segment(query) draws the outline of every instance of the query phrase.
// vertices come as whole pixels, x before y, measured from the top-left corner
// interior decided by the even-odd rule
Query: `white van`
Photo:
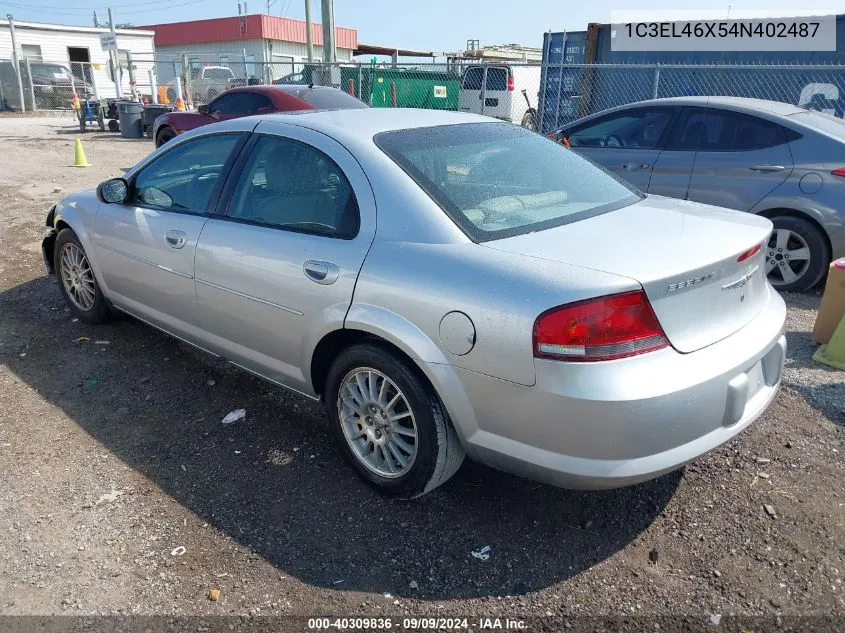
[[[539,68],[526,66],[492,65],[485,64],[468,66],[465,70],[462,79],[459,108],[463,111],[497,118],[514,123],[533,130],[537,129],[537,114],[536,105],[540,79]]]

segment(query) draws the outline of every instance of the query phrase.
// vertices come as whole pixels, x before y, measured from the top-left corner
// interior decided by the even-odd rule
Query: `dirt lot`
[[[531,483],[468,462],[451,482],[420,501],[400,502],[378,497],[354,477],[329,442],[320,407],[226,366],[129,318],[98,328],[71,320],[53,280],[44,275],[39,246],[47,207],[63,193],[94,185],[140,159],[153,145],[98,133],[83,137],[91,168],[72,169],[74,131],[71,119],[1,118],[0,125],[0,505],[0,614],[114,614],[205,615],[314,614],[494,616],[556,616],[543,626],[554,631],[584,616],[689,616],[691,623],[715,629],[720,616],[845,616],[845,386],[842,374],[811,363],[810,333],[819,299],[817,295],[789,296],[789,354],[782,392],[767,413],[739,438],[681,471],[635,488],[596,493],[566,491]],[[247,420],[223,427],[222,416],[243,406]],[[470,553],[490,545],[487,561]],[[208,598],[210,589],[221,590],[216,602]]]

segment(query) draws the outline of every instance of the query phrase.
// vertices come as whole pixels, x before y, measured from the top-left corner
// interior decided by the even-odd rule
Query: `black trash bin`
[[[118,101],[117,106],[121,136],[125,138],[143,138],[143,133],[142,121],[143,115],[143,104],[139,102],[129,101]]]
[[[158,104],[149,104],[144,106],[143,113],[143,127],[145,135],[151,138],[155,119],[159,116],[173,111],[174,107],[170,105]]]

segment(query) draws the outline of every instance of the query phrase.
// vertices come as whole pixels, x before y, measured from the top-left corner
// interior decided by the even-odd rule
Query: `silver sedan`
[[[672,470],[724,443],[752,423],[775,397],[785,356],[785,304],[766,280],[764,247],[773,229],[769,219],[701,204],[642,194],[554,142],[513,125],[474,115],[433,111],[361,110],[245,118],[203,127],[163,146],[125,174],[89,191],[66,196],[49,211],[43,247],[47,271],[56,273],[70,309],[88,323],[100,323],[116,312],[127,313],[242,368],[325,404],[337,444],[357,473],[384,493],[410,497],[426,493],[447,480],[467,456],[494,467],[557,485],[586,488],[616,487],[642,481]]]
[[[781,291],[805,291],[816,285],[824,276],[831,260],[845,255],[845,120],[826,113],[811,111],[785,103],[746,98],[701,96],[658,99],[617,107],[574,122],[555,133],[556,139],[565,140],[571,147],[643,191],[755,213],[773,220],[774,230],[766,247],[766,267],[771,284]]]

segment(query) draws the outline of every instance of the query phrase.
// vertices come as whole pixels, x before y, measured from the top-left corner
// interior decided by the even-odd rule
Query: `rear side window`
[[[357,233],[359,225],[358,207],[351,185],[338,165],[322,152],[311,146],[291,140],[264,135],[254,146],[233,196],[227,217],[281,229],[347,239],[353,238]]]
[[[478,67],[473,67],[466,70],[463,80],[463,88],[467,90],[481,90],[483,75],[483,69]]]
[[[444,211],[472,240],[484,241],[516,235],[573,222],[631,204],[639,200],[638,192],[572,151],[533,132],[508,123],[483,123],[440,126],[386,132],[375,136],[376,145],[399,165]]]
[[[486,89],[492,91],[503,91],[507,90],[508,80],[508,69],[499,67],[497,68],[488,68],[487,75]]]
[[[778,124],[752,116],[730,111],[690,109],[683,116],[676,127],[667,149],[679,149],[710,152],[722,152],[755,151],[777,146],[787,142],[786,130]]]
[[[673,116],[673,111],[669,108],[642,108],[616,114],[576,129],[567,136],[572,147],[586,147],[656,149]]]

